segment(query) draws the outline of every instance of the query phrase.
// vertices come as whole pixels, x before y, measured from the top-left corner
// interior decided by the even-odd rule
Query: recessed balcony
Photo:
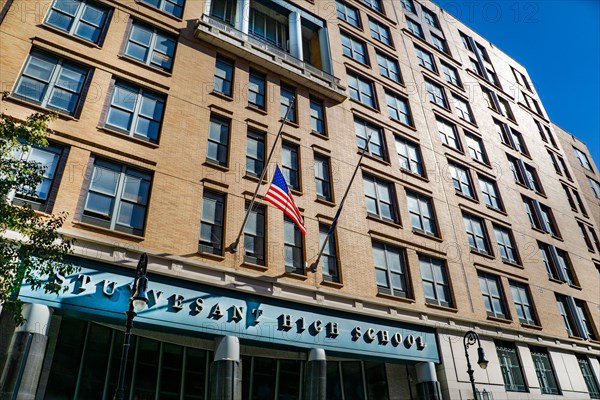
[[[341,83],[340,79],[308,62],[296,57],[283,47],[294,41],[294,36],[286,40],[285,44],[274,41],[273,43],[252,33],[246,33],[220,19],[204,14],[198,22],[195,32],[196,37],[226,50],[262,67],[278,74],[284,78],[321,95],[340,103],[347,98],[346,89]],[[331,63],[328,52],[328,43],[323,43],[327,38],[326,34],[319,34],[315,31],[316,43],[321,49],[317,61],[326,68],[330,68]],[[306,40],[301,34],[296,37],[300,47]],[[298,51],[297,46],[296,51],[302,58],[302,50]]]

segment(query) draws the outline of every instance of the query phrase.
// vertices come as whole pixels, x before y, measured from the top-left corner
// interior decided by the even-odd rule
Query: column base
[[[27,332],[15,332],[12,340],[10,349],[7,355],[3,373],[0,382],[0,399],[9,398],[17,398],[21,400],[33,400],[36,394],[38,383],[42,368],[48,337],[42,334]]]
[[[240,361],[224,360],[220,360],[212,362],[210,381],[210,399],[223,400],[241,400],[242,379],[240,371]]]
[[[417,384],[417,388],[418,396],[419,400],[442,400],[441,391],[440,385],[438,381],[430,381],[426,382],[422,382]]]

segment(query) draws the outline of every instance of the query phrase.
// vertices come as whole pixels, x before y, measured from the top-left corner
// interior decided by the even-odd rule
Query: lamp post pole
[[[472,331],[468,331],[463,338],[463,342],[465,350],[465,354],[467,363],[467,372],[469,376],[470,381],[473,393],[473,399],[477,400],[477,391],[475,385],[474,375],[474,371],[470,362],[468,351],[468,348],[476,343],[478,344],[478,359],[477,364],[483,369],[487,368],[488,361],[485,357],[484,351],[481,345],[479,336],[476,332]]]
[[[133,288],[134,292],[132,296],[129,300],[129,308],[126,314],[127,318],[126,323],[126,327],[119,371],[117,387],[114,400],[124,400],[125,380],[128,356],[131,340],[131,332],[133,325],[133,318],[137,315],[136,310],[139,311],[143,310],[148,302],[147,291],[148,280],[146,276],[148,258],[145,252],[140,257],[136,270]]]

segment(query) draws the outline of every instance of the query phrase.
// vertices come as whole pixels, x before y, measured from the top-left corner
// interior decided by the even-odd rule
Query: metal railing
[[[330,74],[308,63],[293,56],[279,47],[261,38],[243,32],[224,22],[203,13],[201,18],[201,22],[216,28],[230,36],[243,41],[248,42],[264,51],[274,55],[280,58],[286,62],[322,79],[335,85],[341,86],[341,80]]]

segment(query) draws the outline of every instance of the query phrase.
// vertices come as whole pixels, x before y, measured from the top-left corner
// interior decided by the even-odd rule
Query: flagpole
[[[365,146],[362,150],[360,157],[354,171],[350,181],[343,196],[331,227],[326,236],[322,245],[315,261],[311,266],[312,272],[317,272],[318,264],[330,237],[334,230],[346,199],[359,168],[366,151],[367,150],[371,139],[372,133],[370,133],[367,139]]]
[[[255,203],[258,192],[260,188],[262,182],[266,174],[268,165],[269,165],[278,141],[282,133],[283,127],[288,118],[289,113],[291,109],[295,102],[295,98],[291,100],[285,116],[282,120],[280,127],[263,168],[263,169],[249,206],[245,213],[244,219],[242,225],[238,234],[235,241],[229,246],[229,250],[233,253],[237,252],[239,246],[239,242],[245,228],[250,213]]]

